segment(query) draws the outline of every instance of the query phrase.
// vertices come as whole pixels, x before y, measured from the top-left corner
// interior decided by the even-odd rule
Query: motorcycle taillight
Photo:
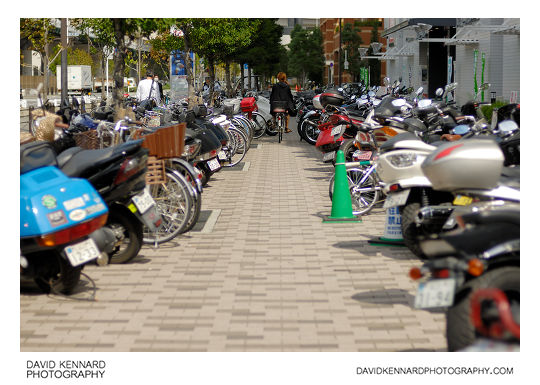
[[[106,224],[108,216],[108,212],[102,215],[85,222],[80,223],[76,225],[59,231],[54,233],[43,235],[37,238],[38,245],[45,247],[52,247],[68,243],[88,235]]]
[[[146,167],[146,163],[143,158],[132,157],[134,158],[129,158],[124,160],[116,177],[113,183],[116,185],[120,184],[128,180],[132,176],[138,172]]]

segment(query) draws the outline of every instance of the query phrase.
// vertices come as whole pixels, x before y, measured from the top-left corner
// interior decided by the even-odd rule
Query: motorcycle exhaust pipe
[[[452,213],[454,208],[450,206],[427,206],[419,209],[416,216],[415,221],[417,225],[436,224],[444,224],[448,218],[448,216]]]
[[[116,237],[112,229],[107,227],[103,227],[95,231],[88,236],[93,239],[97,246],[100,252],[101,252],[96,261],[99,266],[107,265],[109,260],[108,253],[112,252],[116,241]]]

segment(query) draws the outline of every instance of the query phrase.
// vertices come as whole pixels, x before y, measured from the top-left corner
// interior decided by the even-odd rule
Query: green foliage
[[[45,18],[20,18],[20,32],[21,46],[25,46],[29,49],[35,50],[43,55],[45,54],[45,49],[46,45],[52,42],[55,38],[54,33],[56,29],[51,23],[51,19]]]
[[[79,49],[68,48],[67,53],[68,65],[88,65],[92,66],[92,74],[95,70],[95,64],[93,59],[90,54],[83,50]],[[61,55],[58,55],[55,60],[50,63],[49,68],[52,73],[56,74],[57,66],[61,66]],[[53,48],[53,56],[62,48],[58,45]]]
[[[343,45],[341,61],[343,63],[345,59],[345,55],[344,52],[347,51],[347,60],[349,63],[349,67],[346,71],[353,75],[353,79],[357,82],[359,78],[360,68],[366,66],[365,62],[361,60],[358,49],[363,42],[360,35],[360,28],[357,22],[354,24],[348,23],[342,27],[341,36],[342,43]]]
[[[278,72],[282,68],[287,68],[280,66],[281,59],[284,53],[286,54],[285,48],[281,44],[281,39],[283,32],[283,27],[277,24],[277,19],[263,18],[265,19],[257,19],[260,23],[256,31],[254,32],[252,42],[246,47],[237,51],[232,59],[242,64],[247,63],[252,67],[257,74],[263,75],[270,77]]]
[[[495,108],[499,108],[508,104],[508,102],[506,101],[496,101],[493,104],[481,105],[481,110],[484,116],[489,123],[491,123],[491,119],[494,107]]]
[[[298,23],[291,33],[291,41],[288,46],[289,47],[288,62],[288,72],[293,76],[297,76],[302,84],[309,79],[318,82],[322,82],[322,75],[324,67],[324,57],[322,43],[322,34],[319,28],[307,29],[303,29]]]

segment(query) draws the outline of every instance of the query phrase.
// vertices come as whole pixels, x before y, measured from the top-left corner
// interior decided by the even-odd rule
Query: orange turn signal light
[[[474,276],[479,276],[483,273],[484,269],[484,267],[483,262],[476,258],[472,258],[468,263],[468,273]]]
[[[420,269],[421,268],[415,267],[414,267],[410,269],[409,274],[410,278],[414,280],[416,280],[420,279],[423,275],[423,274]]]

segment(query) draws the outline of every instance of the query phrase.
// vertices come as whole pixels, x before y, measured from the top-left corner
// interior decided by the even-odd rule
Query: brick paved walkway
[[[128,265],[87,266],[84,271],[97,285],[96,301],[88,301],[92,294],[92,283],[84,276],[73,297],[79,300],[41,294],[30,286],[21,288],[21,351],[410,351],[446,351],[443,313],[414,310],[412,306],[416,285],[406,276],[410,267],[419,265],[419,261],[405,248],[372,246],[366,240],[383,235],[385,214],[380,207],[356,224],[322,224],[322,216],[331,214],[331,202],[328,197],[328,180],[334,170],[320,161],[321,156],[314,147],[298,140],[298,136],[294,130],[280,145],[275,137],[262,137],[248,153],[243,167],[224,170],[214,176],[203,194],[203,208],[207,224],[156,249],[145,247],[134,261]]]

